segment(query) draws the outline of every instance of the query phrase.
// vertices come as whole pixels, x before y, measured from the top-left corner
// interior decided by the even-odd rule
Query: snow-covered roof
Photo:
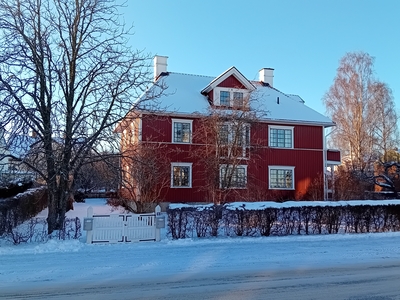
[[[29,136],[25,135],[19,135],[12,137],[8,142],[8,150],[10,154],[16,157],[21,158],[26,155],[29,151],[31,147],[31,146],[35,141],[35,139]]]
[[[252,100],[256,105],[252,106],[252,110],[261,110],[268,113],[262,119],[269,122],[278,123],[308,124],[313,125],[333,126],[335,124],[327,117],[307,106],[299,96],[286,94],[274,88],[260,82],[251,81],[252,85],[256,88],[251,94]],[[214,81],[216,77],[194,75],[178,73],[168,72],[159,77],[157,81],[157,85],[162,85],[168,87],[157,100],[159,104],[159,109],[165,112],[178,115],[204,114],[208,111],[210,104],[206,96],[200,93]],[[156,84],[150,90],[159,88]]]
[[[229,76],[233,76],[237,78],[247,89],[253,91],[255,88],[253,84],[240,72],[233,66],[227,70],[219,76],[213,79],[201,92],[204,93],[208,92],[213,89],[220,83],[224,80],[228,78]]]

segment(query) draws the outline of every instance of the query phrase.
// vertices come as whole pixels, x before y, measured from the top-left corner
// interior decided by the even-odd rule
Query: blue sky
[[[389,85],[392,90],[398,110],[400,110],[400,1],[396,0],[373,1],[369,0],[252,0],[245,1],[211,0],[196,1],[192,0],[173,0],[169,1],[155,0],[127,0],[123,14],[126,24],[133,24],[135,33],[130,42],[133,48],[143,50],[147,53],[168,56],[168,70],[172,72],[217,76],[230,67],[235,66],[249,79],[258,79],[258,71],[265,67],[274,68],[274,86],[282,92],[301,95],[307,105],[322,113],[326,112],[321,99],[333,82],[340,58],[348,52],[365,51],[375,58],[375,69],[377,78]]]

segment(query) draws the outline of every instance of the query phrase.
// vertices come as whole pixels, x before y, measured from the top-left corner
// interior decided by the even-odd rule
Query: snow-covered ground
[[[253,271],[312,268],[354,264],[363,264],[379,262],[400,261],[399,233],[389,233],[307,236],[219,238],[171,240],[166,237],[164,229],[161,242],[147,242],[128,244],[84,244],[85,235],[79,240],[60,241],[52,240],[46,243],[38,244],[33,243],[14,246],[1,241],[0,246],[0,289],[22,286],[39,286],[43,284],[64,284],[90,282],[94,280],[98,283],[126,278],[137,279],[166,276],[177,279],[200,273],[211,273],[235,271]],[[114,210],[106,205],[103,199],[88,199],[86,203],[75,203],[75,210],[68,212],[68,217],[78,216],[83,219],[89,206],[93,207],[95,213],[107,213]],[[46,217],[46,211],[42,211],[41,216]]]

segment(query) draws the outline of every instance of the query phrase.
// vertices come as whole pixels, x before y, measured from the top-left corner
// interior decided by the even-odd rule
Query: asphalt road
[[[199,273],[195,275],[175,274],[169,277],[134,280],[127,279],[115,281],[96,282],[95,278],[90,282],[58,284],[42,282],[25,286],[3,288],[0,292],[0,299],[100,299],[190,299],[216,299],[220,300],[249,299],[318,299],[379,300],[400,299],[400,261],[389,261],[384,263],[364,264],[324,268],[312,268],[258,272],[249,272]]]

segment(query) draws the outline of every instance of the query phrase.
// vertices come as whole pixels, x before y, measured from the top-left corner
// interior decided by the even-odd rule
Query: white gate
[[[93,208],[89,207],[88,210],[88,218],[85,218],[84,223],[84,228],[87,232],[87,243],[109,243],[128,242],[151,241],[160,241],[160,228],[166,226],[159,223],[157,227],[157,216],[160,216],[160,209],[158,205],[155,213],[139,214],[121,214],[99,215],[93,215]],[[163,219],[161,219],[162,224]]]

